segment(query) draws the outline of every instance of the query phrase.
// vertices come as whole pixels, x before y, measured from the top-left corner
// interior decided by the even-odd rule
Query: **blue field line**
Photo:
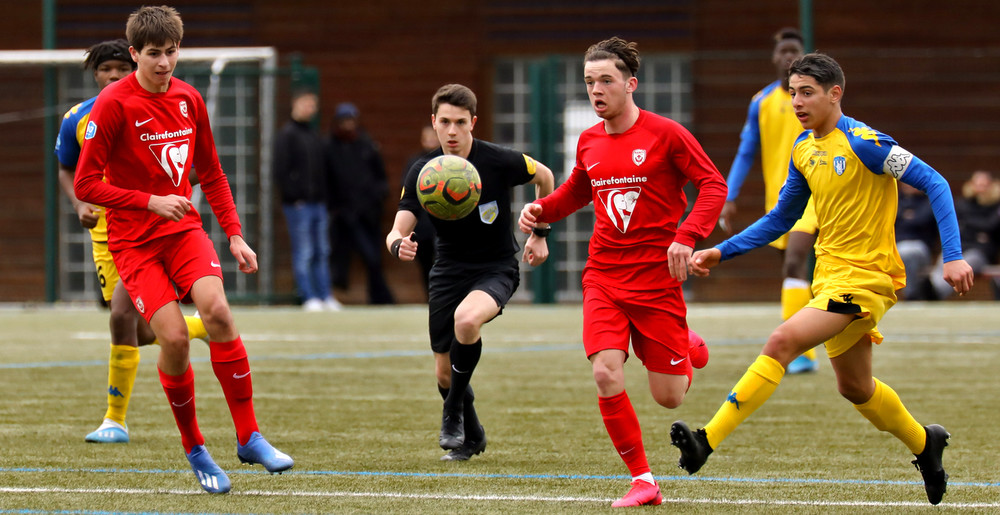
[[[489,474],[453,473],[402,472],[384,471],[331,471],[322,470],[302,471],[289,470],[282,474],[287,475],[320,476],[391,477],[436,479],[441,478],[497,479],[581,480],[615,480],[632,479],[627,475],[544,474]],[[847,485],[923,485],[922,481],[799,478],[750,478],[674,475],[672,476],[657,476],[658,481],[685,481],[760,484],[824,484]],[[0,472],[17,473],[103,473],[138,474],[191,474],[190,469],[143,469],[97,468],[82,469],[76,468],[47,468],[12,467],[0,468]],[[958,486],[996,488],[1000,487],[1000,482],[971,482],[949,481],[948,486]],[[260,471],[246,470],[233,470],[226,473],[232,475],[259,475]]]

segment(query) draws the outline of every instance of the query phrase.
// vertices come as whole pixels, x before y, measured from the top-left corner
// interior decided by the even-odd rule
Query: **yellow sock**
[[[760,354],[741,379],[734,387],[731,393],[712,419],[704,428],[710,446],[714,449],[741,423],[768,399],[775,390],[785,372],[784,368],[773,358]]]
[[[782,283],[781,300],[782,316],[783,320],[787,320],[793,315],[807,305],[812,298],[810,283],[800,279],[786,278]],[[803,356],[811,360],[816,360],[817,356],[815,347],[803,353]]]
[[[201,339],[207,342],[208,334],[204,324],[200,317],[190,316],[184,316],[189,335],[189,339]]]
[[[875,378],[875,391],[871,398],[863,404],[853,406],[879,430],[888,432],[900,439],[910,450],[914,454],[920,454],[924,449],[926,441],[926,430],[912,416],[905,407],[894,390]]]
[[[108,407],[105,417],[118,423],[124,425],[127,410],[135,380],[140,357],[138,348],[124,345],[111,345],[109,364],[108,388],[107,397]]]
[[[800,279],[786,278],[782,285],[781,298],[782,317],[785,321],[808,304],[812,297],[810,283]]]

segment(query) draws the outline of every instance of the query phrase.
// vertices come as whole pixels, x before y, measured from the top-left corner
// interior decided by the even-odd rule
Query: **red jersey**
[[[178,222],[170,221],[146,210],[150,196],[176,194],[191,199],[192,189],[187,177],[193,166],[198,172],[199,184],[227,236],[241,235],[241,227],[229,185],[219,162],[205,104],[197,90],[177,78],[172,78],[168,90],[163,93],[152,93],[141,87],[134,73],[104,88],[95,102],[85,133],[85,142],[76,171],[75,192],[80,200],[106,207],[111,250],[136,246],[161,236],[202,228],[201,216],[193,208]]]
[[[644,290],[678,286],[678,282],[669,276],[667,251],[673,241],[692,247],[712,232],[725,201],[727,190],[725,180],[693,136],[677,122],[641,109],[636,123],[623,134],[606,134],[603,121],[583,132],[578,141],[576,164],[568,180],[549,195],[537,201],[543,208],[539,221],[553,223],[593,201],[595,216],[594,230],[589,243],[589,256],[583,276],[623,289]],[[682,189],[689,180],[697,186],[699,193],[695,205],[683,224],[677,227],[688,203]]]

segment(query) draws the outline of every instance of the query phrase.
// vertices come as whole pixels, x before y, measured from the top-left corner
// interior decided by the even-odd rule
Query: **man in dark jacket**
[[[330,250],[329,229],[329,217],[327,206],[329,168],[322,135],[310,124],[318,109],[318,98],[313,92],[300,92],[293,96],[291,118],[279,132],[276,139],[273,167],[289,231],[295,280],[306,311],[338,310],[342,307],[329,291],[331,286],[329,263]]]
[[[370,304],[390,304],[395,301],[385,281],[382,268],[382,235],[381,224],[384,200],[389,192],[383,160],[375,142],[361,129],[358,122],[359,111],[352,103],[342,103],[337,106],[328,147],[330,163],[333,171],[334,183],[330,185],[330,211],[333,215],[332,239],[335,251],[332,261],[334,284],[340,287],[348,287],[349,267],[353,252],[357,252],[363,260],[368,273],[368,294]]]

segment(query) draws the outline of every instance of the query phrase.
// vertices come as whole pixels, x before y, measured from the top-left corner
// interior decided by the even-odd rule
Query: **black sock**
[[[448,394],[450,389],[449,388],[445,388],[439,385],[437,385],[438,390],[442,398],[443,399],[447,399]]]
[[[478,441],[484,436],[474,405],[475,397],[471,385],[466,388],[466,393],[464,397],[464,426],[467,439]]]
[[[480,339],[470,345],[464,345],[455,340],[450,351],[451,365],[451,388],[444,403],[445,409],[451,411],[458,411],[463,410],[465,393],[482,352],[482,341]]]

